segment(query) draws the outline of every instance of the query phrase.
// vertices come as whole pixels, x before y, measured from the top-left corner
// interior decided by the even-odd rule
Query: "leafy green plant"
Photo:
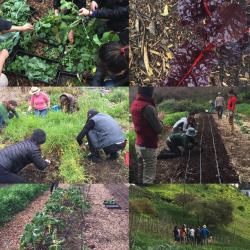
[[[14,46],[16,46],[20,38],[20,33],[18,32],[9,32],[11,33],[6,33],[1,35],[0,38],[0,51],[2,51],[4,49],[8,50],[9,54],[12,53]]]
[[[30,8],[26,3],[26,1],[22,1],[10,0],[5,2],[4,2],[1,7],[1,11],[2,19],[10,21],[15,24],[18,25],[23,25],[27,22],[30,15]]]
[[[177,121],[183,117],[187,116],[189,112],[178,112],[171,114],[167,114],[167,116],[163,119],[163,123],[168,126],[173,126]]]
[[[24,71],[26,76],[32,81],[35,79],[38,79],[46,82],[50,82],[56,75],[58,67],[58,63],[53,63],[49,64],[44,60],[37,57],[30,58],[29,56],[16,56],[16,60],[9,65],[8,70],[15,72],[22,73],[20,72]]]
[[[52,47],[44,47],[43,49],[45,56],[46,57],[50,59],[55,59],[59,58],[63,51],[63,47],[61,44],[58,48]]]
[[[32,35],[32,32],[28,31],[27,32],[23,32],[23,36],[21,38],[19,43],[20,47],[26,51],[33,52],[35,47],[34,46],[35,40],[36,42],[37,37]]]

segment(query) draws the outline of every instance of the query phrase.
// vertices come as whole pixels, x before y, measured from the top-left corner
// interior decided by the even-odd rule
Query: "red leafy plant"
[[[224,0],[180,0],[178,4],[178,10],[181,18],[180,25],[188,25],[193,32],[194,36],[199,40],[192,40],[186,41],[179,47],[175,58],[172,63],[169,75],[159,86],[186,86],[191,87],[198,86],[202,87],[208,85],[208,78],[213,66],[218,64],[218,59],[212,48],[219,49],[219,53],[226,62],[226,64],[232,66],[240,62],[243,54],[248,52],[250,48],[249,41],[249,35],[247,32],[247,19],[244,9],[238,4],[234,3],[224,7],[225,3]],[[205,49],[200,50],[200,46]],[[203,24],[204,18],[205,19],[204,26]]]

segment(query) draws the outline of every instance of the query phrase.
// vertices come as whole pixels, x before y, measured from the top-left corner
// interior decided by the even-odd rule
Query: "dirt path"
[[[113,249],[125,250],[129,249],[128,224],[128,220],[129,216],[128,211],[128,207],[124,206],[121,200],[116,196],[115,197],[113,193],[108,187],[108,185],[100,184],[92,184],[88,196],[88,200],[91,207],[85,215],[84,244],[86,246],[90,249],[94,248],[100,250],[115,250]],[[122,209],[115,209],[111,210],[104,208],[103,201],[108,199],[115,199],[122,207]]]
[[[10,222],[5,223],[3,227],[1,228],[0,229],[0,249],[3,250],[18,250],[19,248],[21,235],[25,232],[24,229],[25,225],[31,222],[35,214],[35,211],[40,211],[44,209],[46,201],[49,199],[50,195],[50,191],[49,190],[44,192],[44,194],[35,199],[26,209],[18,213],[13,216]],[[63,188],[66,188],[70,185],[64,184],[60,185],[59,186]]]
[[[250,150],[250,140],[248,139],[248,135],[242,133],[240,126],[236,124],[234,124],[235,130],[234,136],[230,136],[226,134],[229,130],[229,126],[228,123],[227,118],[224,114],[222,119],[218,119],[216,114],[214,114],[214,118],[215,122],[218,126],[219,132],[224,142],[225,147],[227,152],[231,159],[231,161],[235,169],[239,176],[241,182],[245,183],[250,182],[250,175],[249,171],[250,163],[249,164],[250,160],[249,154]],[[250,122],[244,122],[245,123],[242,124],[250,126]]]

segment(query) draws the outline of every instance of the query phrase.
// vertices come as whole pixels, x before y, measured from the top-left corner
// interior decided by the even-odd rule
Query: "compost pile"
[[[217,1],[212,0],[198,1],[189,0],[187,1],[171,1],[166,2],[162,1],[157,1],[155,5],[149,1],[139,2],[135,0],[131,6],[131,21],[132,29],[130,34],[132,62],[131,65],[131,85],[152,86],[205,86],[218,85],[229,86],[248,85],[250,81],[249,76],[249,55],[250,51],[249,34],[249,27],[250,23],[249,19],[250,1],[242,1],[234,2],[221,0]]]
[[[69,9],[72,11],[66,14],[60,13],[57,17],[53,12],[51,3],[43,3],[47,12],[42,11],[39,17],[41,8],[37,10],[22,0],[10,0],[3,3],[1,7],[2,18],[8,20],[17,25],[22,25],[28,22],[32,23],[34,27],[34,31],[28,32],[12,32],[1,36],[0,43],[1,49],[7,49],[10,55],[9,60],[6,61],[3,71],[8,77],[10,85],[30,85],[30,81],[38,85],[45,84],[69,86],[89,86],[88,76],[94,75],[98,59],[98,51],[101,45],[109,41],[114,41],[119,42],[119,36],[110,32],[106,32],[105,23],[99,19],[79,16],[79,9],[74,3],[61,0],[61,10]],[[70,74],[72,80],[66,82],[60,79],[60,72]],[[74,31],[74,43],[70,44],[68,40],[68,32]],[[23,76],[28,77],[28,82]]]

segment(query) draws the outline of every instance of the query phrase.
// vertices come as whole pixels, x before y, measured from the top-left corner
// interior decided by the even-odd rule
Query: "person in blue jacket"
[[[206,243],[208,235],[209,235],[209,231],[206,227],[206,225],[203,225],[203,228],[200,230],[201,244],[202,245]]]

